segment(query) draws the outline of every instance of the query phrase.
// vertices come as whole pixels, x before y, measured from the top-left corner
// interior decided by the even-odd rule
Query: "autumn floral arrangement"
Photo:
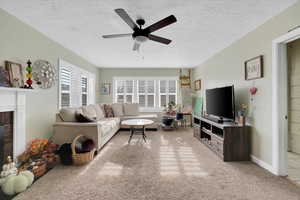
[[[55,144],[51,141],[47,139],[41,138],[31,141],[27,146],[26,151],[19,156],[18,157],[18,161],[20,164],[20,170],[29,170],[33,172],[35,176],[36,179],[46,173],[46,171],[54,167],[57,162],[57,156],[55,153],[58,147],[59,146]]]

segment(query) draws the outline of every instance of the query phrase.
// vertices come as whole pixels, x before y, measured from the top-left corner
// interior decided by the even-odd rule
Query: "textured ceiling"
[[[136,67],[143,68],[156,67],[163,68],[186,67],[194,67],[254,29],[270,18],[276,15],[298,0],[27,0],[23,1],[15,0],[0,0],[0,7],[33,27],[55,41],[80,55],[92,63],[100,67]],[[133,42],[132,38],[102,39],[101,34],[131,33],[131,29],[119,17],[113,10],[117,8],[124,8],[132,18],[143,17],[146,21],[145,27],[171,14],[175,15],[178,22],[156,32],[154,34],[174,40],[169,46],[150,41],[141,45],[140,53],[132,51]]]

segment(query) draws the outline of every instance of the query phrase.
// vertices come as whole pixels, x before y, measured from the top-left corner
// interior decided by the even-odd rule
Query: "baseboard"
[[[259,159],[253,155],[251,155],[251,161],[258,165],[259,166],[267,170],[273,174],[276,175],[278,175],[277,171],[273,168],[273,166]]]

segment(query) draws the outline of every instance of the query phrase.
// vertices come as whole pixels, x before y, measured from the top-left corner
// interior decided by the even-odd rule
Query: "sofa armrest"
[[[96,122],[85,123],[73,122],[57,122],[52,125],[54,126],[64,126],[79,127],[93,127],[100,126],[102,125]]]
[[[95,141],[95,143],[98,150],[100,147],[101,141],[100,134],[99,129],[100,131],[100,124],[96,123],[97,122],[89,123],[68,122],[57,122],[53,124],[53,130],[52,141],[57,144],[61,145],[65,143],[72,143],[75,137],[79,135],[83,135]]]

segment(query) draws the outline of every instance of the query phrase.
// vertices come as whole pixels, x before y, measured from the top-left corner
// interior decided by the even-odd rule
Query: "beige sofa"
[[[106,118],[105,113],[103,108],[103,104],[96,104],[94,105],[85,106],[77,108],[65,108],[61,109],[59,113],[56,114],[56,121],[53,126],[54,128],[54,133],[52,139],[55,143],[60,145],[66,143],[71,143],[76,136],[80,134],[84,135],[94,140],[96,144],[97,149],[101,148],[117,133],[120,128],[129,128],[125,126],[121,126],[121,121],[128,119],[149,119],[155,122],[150,128],[157,128],[158,122],[159,122],[157,114],[141,113],[138,111],[133,111],[130,114],[130,110],[124,108],[133,107],[133,105],[123,104],[112,104],[115,116],[111,118]],[[85,123],[77,122],[75,115],[76,112],[80,112],[90,116],[92,118],[94,118],[98,121]]]

